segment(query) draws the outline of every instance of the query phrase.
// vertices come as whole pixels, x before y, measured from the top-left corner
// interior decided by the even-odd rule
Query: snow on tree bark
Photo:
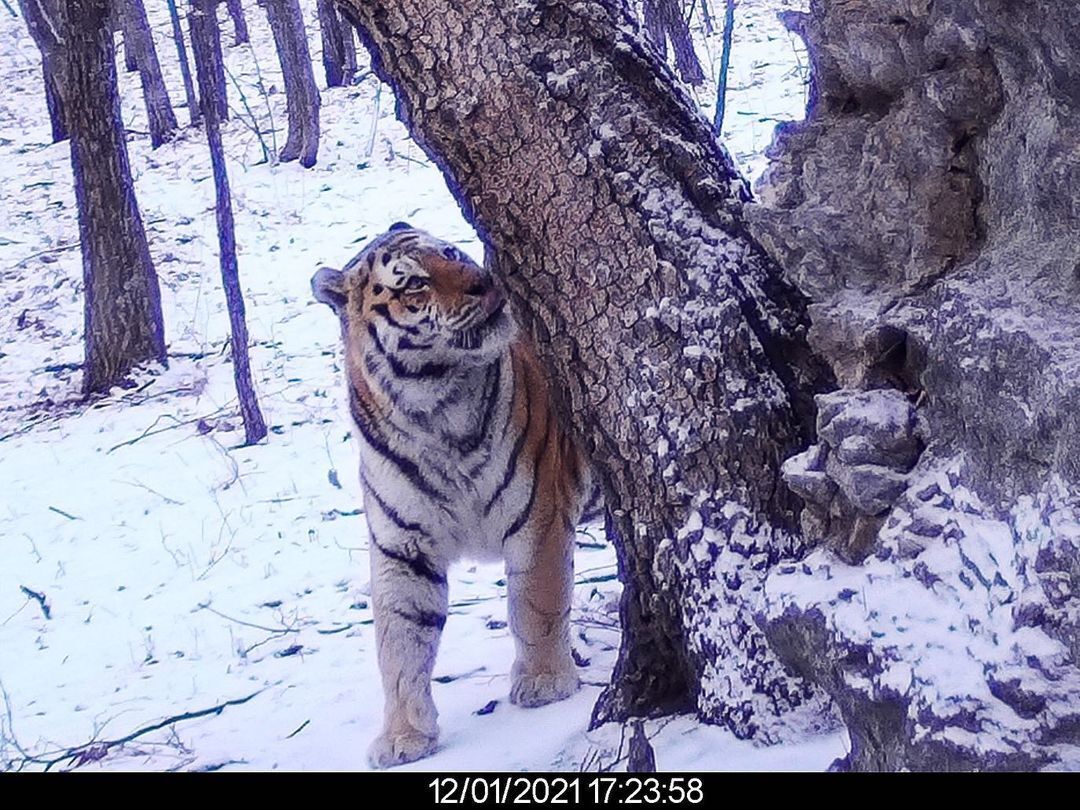
[[[481,0],[465,8],[451,0],[339,0],[373,57],[374,71],[395,90],[400,118],[446,177],[452,191],[489,249],[488,259],[505,280],[521,322],[535,337],[560,394],[560,409],[582,436],[607,484],[610,532],[619,554],[623,640],[612,683],[596,708],[595,721],[693,706],[708,720],[725,723],[740,735],[770,739],[775,718],[802,704],[821,709],[807,684],[788,674],[769,650],[753,616],[764,574],[771,566],[805,552],[797,532],[798,500],[779,483],[781,461],[810,442],[813,419],[812,391],[828,384],[829,374],[806,349],[804,300],[780,276],[744,228],[742,211],[749,195],[745,184],[672,73],[641,40],[626,4],[612,0],[512,4]]]
[[[177,52],[191,125],[196,127],[201,119],[201,114],[197,95],[194,86],[184,38],[183,29],[175,0],[167,0],[174,42]]]
[[[249,344],[244,302],[239,280],[231,197],[220,130],[219,105],[214,95],[219,91],[216,79],[222,59],[220,33],[216,15],[216,0],[192,0],[190,19],[191,34],[208,143],[212,162],[216,196],[216,216],[219,239],[220,265],[230,322],[230,342],[236,388],[245,430],[246,445],[255,444],[266,436],[267,431],[258,403],[251,376],[249,356]]]
[[[287,102],[288,130],[286,142],[279,155],[279,159],[284,162],[298,159],[303,166],[310,167],[316,164],[320,133],[320,97],[315,80],[303,18],[298,0],[258,0],[266,11],[282,69]]]
[[[142,0],[117,0],[125,19],[125,41],[130,33],[132,46],[140,74],[143,97],[148,117],[148,126],[152,146],[156,148],[174,137],[178,124],[166,88],[144,5]]]
[[[785,17],[806,40],[812,68],[811,102],[805,121],[779,130],[759,203],[746,208],[751,229],[813,301],[812,345],[829,360],[847,389],[824,401],[817,447],[785,465],[785,475],[810,505],[804,512],[822,546],[795,568],[770,573],[762,619],[775,651],[832,695],[848,726],[852,748],[843,765],[861,770],[1072,768],[1080,764],[1080,480],[1080,243],[1074,236],[1080,228],[1080,23],[1072,0],[990,0],[976,4],[811,1],[808,12]],[[910,419],[895,406],[904,399],[916,410],[925,449],[908,473],[911,448],[902,438]],[[877,434],[892,444],[892,458],[864,464],[865,438]]]
[[[85,354],[83,384],[84,393],[104,392],[124,379],[136,364],[151,360],[166,361],[159,288],[135,196],[120,110],[112,31],[107,0],[19,0],[30,31],[59,90],[69,128],[74,185],[78,207],[85,294],[84,327]]]

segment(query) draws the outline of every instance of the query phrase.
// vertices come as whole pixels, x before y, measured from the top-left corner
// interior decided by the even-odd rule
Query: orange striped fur
[[[537,706],[569,696],[579,687],[569,641],[569,613],[572,593],[574,528],[585,511],[600,504],[585,457],[554,411],[549,386],[529,340],[515,326],[498,280],[448,243],[400,223],[373,241],[340,271],[322,268],[311,281],[316,298],[332,307],[341,320],[350,407],[361,445],[360,473],[371,538],[372,596],[379,661],[385,696],[384,727],[368,753],[373,766],[385,767],[421,758],[436,750],[438,731],[429,682],[447,610],[447,566],[461,558],[503,558],[506,563],[510,625],[518,653],[511,673],[510,700],[522,706]]]

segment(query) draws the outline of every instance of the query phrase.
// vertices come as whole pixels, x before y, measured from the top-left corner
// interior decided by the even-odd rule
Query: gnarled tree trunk
[[[766,569],[806,551],[797,531],[798,501],[780,483],[780,463],[812,439],[813,390],[829,383],[829,373],[806,351],[804,301],[783,279],[744,228],[746,186],[671,72],[632,31],[637,28],[625,3],[612,0],[567,0],[508,5],[500,0],[340,0],[372,54],[374,69],[396,92],[399,113],[425,151],[442,169],[457,199],[489,248],[489,258],[506,282],[520,319],[534,335],[561,396],[560,409],[582,436],[607,484],[610,533],[616,540],[622,582],[623,641],[612,685],[597,707],[596,721],[696,706],[701,715],[741,734],[769,739],[776,716],[814,700],[809,686],[788,674],[769,650],[752,614]]]
[[[806,40],[814,76],[807,119],[779,131],[760,204],[747,209],[752,229],[814,301],[812,343],[852,391],[827,406],[819,443],[811,455],[792,461],[788,476],[807,498],[811,530],[851,564],[844,565],[823,548],[796,569],[769,575],[766,632],[786,660],[831,693],[852,735],[848,766],[859,769],[1030,769],[1048,763],[1075,769],[1080,733],[1080,294],[1080,20],[1073,0],[986,0],[977,4],[811,1],[809,13],[786,18]],[[849,466],[873,397],[876,411],[898,396],[882,387],[905,389],[916,404],[925,451],[889,497],[876,504],[863,499],[866,468]]]
[[[159,289],[135,196],[120,111],[113,40],[107,0],[19,0],[32,35],[41,50],[47,71],[54,77],[62,99],[69,129],[83,262],[85,293],[85,354],[83,388],[86,393],[101,392],[122,381],[135,365],[148,360],[166,360]]]

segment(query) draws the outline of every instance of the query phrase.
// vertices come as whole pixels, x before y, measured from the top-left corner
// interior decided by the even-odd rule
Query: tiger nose
[[[465,291],[467,295],[474,297],[484,297],[494,290],[494,282],[491,276],[477,277],[470,286]]]

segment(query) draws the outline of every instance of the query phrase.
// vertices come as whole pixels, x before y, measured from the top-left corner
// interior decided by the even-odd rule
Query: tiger
[[[509,700],[518,706],[536,707],[567,698],[580,687],[569,632],[575,526],[601,513],[601,492],[579,443],[560,421],[534,346],[514,320],[500,279],[451,244],[400,221],[370,242],[340,270],[322,266],[311,279],[315,300],[327,304],[340,319],[349,407],[360,445],[360,483],[370,532],[371,596],[378,662],[384,694],[383,728],[367,752],[370,765],[381,769],[423,758],[437,750],[439,728],[430,686],[436,654],[448,609],[447,566],[463,558],[505,561],[509,624],[515,645]]]

